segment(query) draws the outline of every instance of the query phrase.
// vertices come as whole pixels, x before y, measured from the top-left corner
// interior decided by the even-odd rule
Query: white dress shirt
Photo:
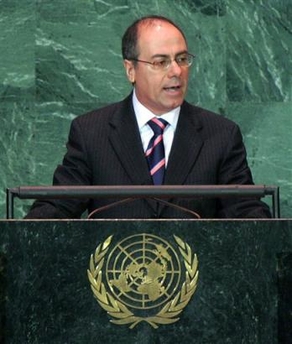
[[[180,107],[178,107],[162,115],[158,116],[154,114],[138,101],[134,88],[133,97],[133,105],[140,133],[143,146],[144,152],[146,152],[149,142],[154,134],[147,122],[154,117],[161,118],[165,120],[169,123],[165,129],[163,135],[163,139],[165,151],[165,163],[167,167],[167,165],[170,152],[178,120],[179,117]]]

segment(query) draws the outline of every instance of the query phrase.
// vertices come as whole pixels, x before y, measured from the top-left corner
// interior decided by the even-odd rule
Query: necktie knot
[[[168,124],[168,122],[167,121],[163,119],[159,119],[155,117],[148,121],[148,125],[150,126],[153,131],[155,135],[162,135],[164,130]]]

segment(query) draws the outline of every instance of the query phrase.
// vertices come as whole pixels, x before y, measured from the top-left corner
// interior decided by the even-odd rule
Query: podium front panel
[[[287,283],[279,284],[279,271],[288,271],[285,266],[292,251],[292,222],[288,220],[227,221],[133,220],[106,220],[18,221],[0,221],[0,311],[1,316],[0,337],[4,343],[123,343],[127,344],[138,343],[246,343],[278,343],[279,338],[285,336],[281,331],[289,327],[284,322],[290,320],[280,312],[292,315],[286,307],[279,307],[280,300],[289,299]],[[142,256],[142,248],[146,241],[149,248],[143,251],[155,256],[147,265],[149,269],[142,267],[135,269],[139,264],[139,259],[132,259],[127,251],[135,242],[137,254]],[[192,279],[196,285],[192,296],[188,298],[186,306],[177,296],[182,296],[184,287],[175,281],[175,275],[180,268],[181,280]],[[119,305],[116,314],[99,305],[99,297],[93,293],[95,280],[99,286],[104,286],[111,298],[106,300],[110,306]],[[168,305],[181,310],[177,316],[165,310],[159,298],[163,294],[168,296]],[[110,258],[115,266],[120,260],[123,271],[109,267]],[[131,299],[130,292],[142,295],[139,301]],[[170,261],[175,272],[173,276],[166,270]],[[171,286],[168,290],[161,284],[168,279]],[[186,271],[188,252],[190,257],[190,272]],[[116,324],[115,321],[125,317],[125,324]],[[146,306],[146,311],[141,311],[140,302]],[[106,270],[110,276],[107,284],[105,274]],[[150,284],[152,295],[146,294]],[[155,301],[158,308],[151,308]],[[102,265],[99,276],[98,265]],[[194,256],[199,261],[196,266]],[[92,273],[94,281],[88,277]],[[100,251],[105,250],[104,257]],[[178,318],[176,322],[169,321]]]

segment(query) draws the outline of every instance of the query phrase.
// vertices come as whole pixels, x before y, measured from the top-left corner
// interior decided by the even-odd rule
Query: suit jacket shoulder
[[[77,122],[81,125],[89,125],[93,123],[99,122],[100,124],[104,123],[108,123],[110,121],[114,121],[114,122],[118,121],[122,119],[121,115],[124,116],[124,114],[129,113],[134,114],[134,110],[132,105],[131,96],[130,95],[121,101],[107,105],[97,109],[92,110],[84,114],[78,116],[71,122],[73,123]]]

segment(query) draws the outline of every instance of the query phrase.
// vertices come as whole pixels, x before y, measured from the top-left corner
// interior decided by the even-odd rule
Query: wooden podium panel
[[[0,224],[0,306],[1,322],[0,329],[2,343],[123,343],[127,344],[142,343],[217,343],[284,343],[282,330],[288,324],[279,323],[278,319],[287,319],[281,312],[291,313],[284,307],[278,307],[279,300],[287,300],[289,285],[281,283],[280,288],[278,271],[288,271],[285,266],[292,251],[292,221],[288,220],[237,220],[223,221],[215,220],[185,221],[167,220],[113,221],[109,220],[39,221],[28,221],[2,220]],[[125,239],[135,236],[159,237],[162,243],[171,243],[167,248],[169,254],[172,246],[177,252],[184,268],[185,259],[181,254],[174,236],[179,237],[183,243],[189,245],[192,255],[197,254],[199,275],[196,290],[188,303],[179,315],[179,320],[172,324],[158,324],[157,328],[142,320],[130,329],[130,324],[117,325],[110,322],[113,318],[99,305],[93,294],[87,273],[91,256],[99,245],[105,243],[108,237],[112,237],[108,253],[116,247],[122,247]],[[174,296],[182,290],[178,285]],[[141,312],[137,311],[141,319]]]

